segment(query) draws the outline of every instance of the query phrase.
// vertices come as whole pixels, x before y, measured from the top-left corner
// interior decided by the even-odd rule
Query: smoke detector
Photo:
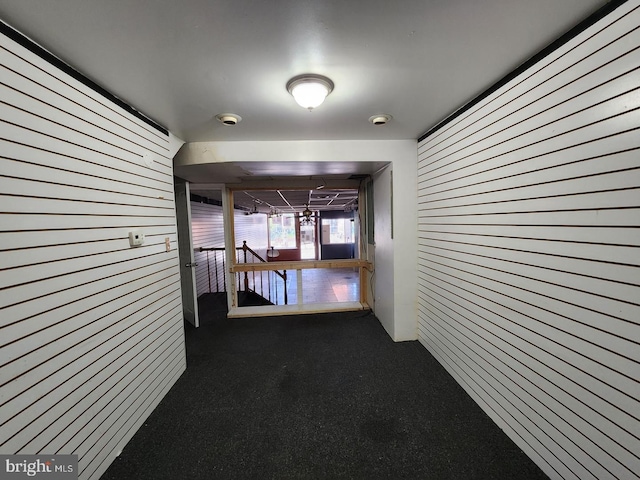
[[[390,121],[393,117],[391,115],[385,114],[377,114],[379,115],[374,115],[369,118],[369,122],[373,124],[378,126],[380,125],[384,125]]]
[[[241,121],[242,119],[240,116],[232,113],[224,113],[222,114],[218,114],[215,118],[223,124],[228,126],[232,126],[235,125]]]

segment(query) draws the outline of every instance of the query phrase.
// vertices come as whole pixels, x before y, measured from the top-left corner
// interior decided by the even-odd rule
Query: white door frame
[[[190,194],[189,182],[174,176],[174,181],[177,227],[178,233],[178,244],[180,268],[182,301],[184,318],[195,327],[199,327],[199,318],[196,283],[194,251],[191,230],[191,217]]]

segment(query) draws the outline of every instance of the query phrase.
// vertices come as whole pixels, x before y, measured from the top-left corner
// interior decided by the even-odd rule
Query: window
[[[281,216],[271,217],[269,219],[269,246],[280,249],[292,249],[297,247],[296,241],[295,218],[293,214],[282,214]]]
[[[350,218],[337,218],[333,219],[322,219],[322,240],[323,244],[347,244],[354,243],[355,234],[354,229],[354,221]]]

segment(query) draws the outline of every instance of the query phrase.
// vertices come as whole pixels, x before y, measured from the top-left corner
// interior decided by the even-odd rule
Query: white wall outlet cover
[[[147,167],[151,167],[153,165],[154,161],[154,155],[150,152],[145,152],[143,155],[143,160],[144,162]]]
[[[142,231],[138,230],[134,230],[129,232],[129,242],[131,247],[143,245],[145,240],[144,234]]]

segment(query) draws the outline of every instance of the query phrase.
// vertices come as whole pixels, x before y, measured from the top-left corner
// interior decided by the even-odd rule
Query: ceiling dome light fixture
[[[327,96],[332,92],[334,85],[330,79],[324,76],[313,74],[303,74],[290,79],[287,83],[287,89],[294,98],[298,104],[304,108],[311,110],[322,104]]]

